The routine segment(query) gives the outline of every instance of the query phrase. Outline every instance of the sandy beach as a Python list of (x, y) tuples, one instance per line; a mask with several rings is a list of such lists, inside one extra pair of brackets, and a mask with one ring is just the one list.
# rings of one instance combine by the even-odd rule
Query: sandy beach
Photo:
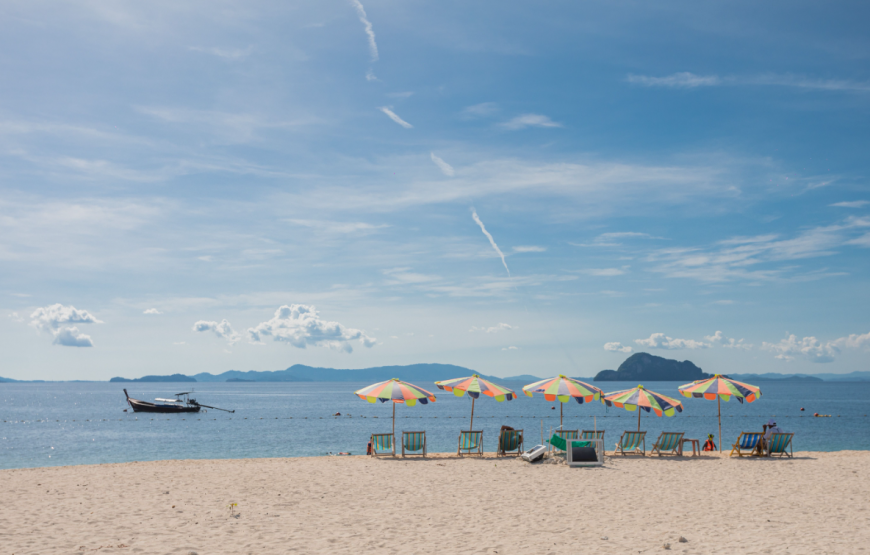
[[(608, 457), (604, 469), (572, 469), (556, 464), (531, 465), (513, 458), (461, 458), (438, 454), (426, 459), (375, 459), (364, 457), (165, 461), (0, 471), (0, 544), (4, 553), (199, 553), (478, 553), (483, 554), (642, 553), (670, 551), (688, 553), (865, 553), (870, 539), (870, 452), (845, 451), (832, 453), (796, 452), (794, 460), (739, 459), (713, 455), (699, 458)], [(237, 504), (231, 517), (229, 503)]]

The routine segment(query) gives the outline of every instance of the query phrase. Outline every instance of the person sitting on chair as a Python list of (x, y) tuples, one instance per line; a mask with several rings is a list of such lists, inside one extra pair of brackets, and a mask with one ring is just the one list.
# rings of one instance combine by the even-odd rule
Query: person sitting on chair
[(783, 430), (777, 426), (775, 419), (770, 419), (766, 425), (763, 425), (763, 430), (764, 434), (762, 440), (758, 443), (757, 448), (758, 454), (763, 454), (765, 449), (768, 444), (770, 438), (773, 433), (783, 433)]
[(713, 440), (713, 434), (708, 434), (708, 437), (703, 447), (703, 451), (714, 451), (716, 450), (716, 446)]

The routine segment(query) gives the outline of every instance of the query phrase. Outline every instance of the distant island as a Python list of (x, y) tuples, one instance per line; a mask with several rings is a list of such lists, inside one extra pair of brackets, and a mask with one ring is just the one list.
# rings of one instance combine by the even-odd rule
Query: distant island
[(644, 353), (637, 353), (632, 355), (621, 364), (617, 370), (603, 370), (594, 377), (594, 381), (635, 381), (639, 382), (662, 381), (682, 381), (689, 382), (707, 378), (711, 375), (704, 372), (692, 362), (672, 360)]
[(196, 382), (196, 379), (180, 374), (173, 374), (168, 376), (148, 375), (134, 379), (130, 379), (119, 377), (112, 378), (108, 381), (113, 382), (129, 383), (138, 382)]

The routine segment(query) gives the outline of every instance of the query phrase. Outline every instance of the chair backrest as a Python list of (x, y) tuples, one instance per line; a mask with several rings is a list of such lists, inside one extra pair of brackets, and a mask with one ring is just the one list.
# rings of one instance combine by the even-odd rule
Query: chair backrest
[(659, 449), (665, 451), (670, 451), (678, 448), (685, 433), (662, 432), (658, 441)]
[(794, 434), (792, 433), (773, 433), (768, 441), (770, 453), (783, 453), (786, 449), (791, 441)]
[(392, 449), (393, 445), (393, 433), (387, 434), (373, 434), (372, 437), (373, 449), (377, 451), (383, 450), (387, 450)]
[(760, 439), (764, 435), (761, 433), (749, 432), (742, 432), (740, 441), (739, 445), (741, 449), (754, 449), (757, 445)]
[(415, 431), (411, 432), (407, 431), (403, 431), (403, 441), (404, 449), (410, 451), (417, 451), (423, 449), (425, 442), (425, 431)]
[(636, 449), (645, 438), (646, 431), (637, 432), (631, 431), (625, 431), (621, 439), (620, 445), (624, 449)]
[(459, 445), (460, 443), (460, 449), (475, 449), (479, 446), (482, 434), (482, 431), (461, 431)]
[(596, 430), (598, 431), (590, 430), (582, 430), (582, 434), (580, 439), (604, 439), (605, 430)]
[(574, 440), (579, 439), (579, 430), (555, 430), (555, 434), (562, 438), (566, 440)]
[(517, 450), (520, 438), (523, 432), (522, 430), (502, 430), (499, 439), (499, 445), (502, 450), (507, 451)]

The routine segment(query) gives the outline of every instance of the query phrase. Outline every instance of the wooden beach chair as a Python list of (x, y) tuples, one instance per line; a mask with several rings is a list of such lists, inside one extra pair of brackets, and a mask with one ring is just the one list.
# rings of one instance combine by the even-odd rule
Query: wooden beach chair
[(461, 456), (465, 452), (468, 454), (473, 454), (475, 452), (482, 457), (483, 453), (482, 446), (482, 431), (461, 431), (459, 437), (457, 454)]
[(507, 456), (508, 454), (521, 455), (523, 451), (523, 430), (506, 430), (502, 429), (500, 433), (498, 444), (497, 456)]
[[(566, 430), (558, 429), (554, 431), (554, 434), (563, 439), (567, 441), (574, 440), (579, 440), (579, 430)], [(553, 447), (560, 448), (555, 446)]]
[(741, 432), (736, 442), (732, 446), (732, 450), (729, 456), (733, 456), (736, 452), (739, 457), (755, 455), (759, 442), (763, 436), (763, 433), (757, 432)]
[(402, 431), (402, 457), (413, 455), (420, 455), (425, 458), (427, 454), (426, 446), (426, 431)]
[(666, 432), (662, 432), (656, 442), (651, 451), (651, 454), (657, 454), (660, 456), (664, 454), (682, 455), (682, 441), (685, 433)]
[(616, 453), (621, 453), (624, 457), (627, 453), (640, 454), (645, 456), (645, 431), (638, 432), (634, 431), (625, 431), (616, 445)]
[(591, 439), (599, 439), (603, 440), (604, 438), (605, 430), (582, 430), (580, 439), (584, 440)]
[(794, 433), (773, 433), (767, 441), (767, 456), (774, 456), (778, 455), (780, 457), (785, 456), (793, 459), (793, 454), (791, 445)]
[(395, 457), (394, 437), (392, 433), (387, 433), (385, 434), (372, 434), (371, 439), (372, 450), (371, 455), (376, 457), (377, 456), (389, 454)]

